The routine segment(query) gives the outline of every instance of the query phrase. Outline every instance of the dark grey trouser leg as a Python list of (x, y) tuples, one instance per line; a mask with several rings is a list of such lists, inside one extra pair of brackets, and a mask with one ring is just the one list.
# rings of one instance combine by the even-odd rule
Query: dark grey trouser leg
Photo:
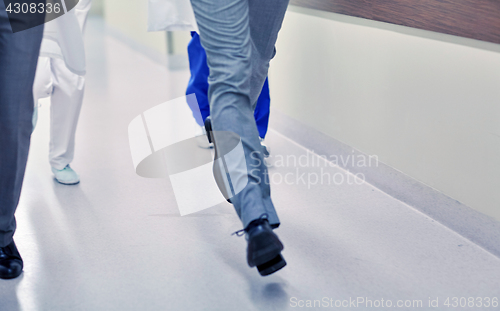
[[(289, 0), (191, 0), (200, 31), (201, 42), (207, 53), (207, 61), (210, 68), (209, 87), (209, 98), (214, 131), (229, 131), (238, 134), (241, 138), (245, 156), (247, 172), (234, 172), (248, 175), (248, 184), (243, 190), (231, 199), (244, 227), (262, 214), (267, 213), (271, 224), (275, 226), (279, 225), (279, 220), (270, 196), (270, 188), (258, 133), (253, 114), (258, 96), (267, 75), (270, 60), (274, 55), (274, 46)], [(226, 154), (230, 148), (226, 148), (224, 140), (218, 141), (216, 132), (215, 138), (219, 154)]]
[(11, 243), (16, 226), (14, 215), (19, 199), (28, 155), (32, 125), (32, 119), (34, 103), (32, 89), (40, 46), (43, 33), (43, 25), (15, 33), (12, 32), (5, 9), (4, 1), (0, 1), (0, 248)]

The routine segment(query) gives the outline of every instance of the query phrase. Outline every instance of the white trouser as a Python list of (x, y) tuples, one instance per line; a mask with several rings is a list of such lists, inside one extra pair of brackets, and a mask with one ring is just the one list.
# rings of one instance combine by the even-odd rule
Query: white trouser
[(39, 57), (33, 90), (34, 94), (35, 105), (38, 104), (38, 99), (50, 96), (51, 100), (50, 133), (49, 160), (51, 167), (60, 170), (73, 161), (75, 145), (75, 137), (78, 120), (82, 104), (85, 84), (85, 78), (71, 72), (66, 66), (64, 60), (56, 58), (43, 57)]

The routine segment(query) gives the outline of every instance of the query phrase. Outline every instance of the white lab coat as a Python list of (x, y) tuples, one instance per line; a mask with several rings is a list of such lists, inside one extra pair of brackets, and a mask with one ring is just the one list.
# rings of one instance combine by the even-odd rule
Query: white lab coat
[(75, 8), (54, 20), (46, 22), (33, 89), (35, 106), (40, 98), (51, 97), (51, 114), (49, 159), (52, 167), (61, 170), (73, 160), (74, 154), (76, 128), (82, 104), (85, 84), (84, 76), (86, 72), (85, 53), (83, 38), (83, 34), (88, 13), (90, 9), (91, 0), (80, 0)]
[(148, 31), (198, 31), (198, 29), (194, 14), (190, 0), (148, 0)]
[(42, 43), (40, 51), (40, 56), (63, 59), (68, 69), (72, 72), (78, 75), (85, 75), (85, 52), (83, 38), (83, 30), (85, 27), (86, 20), (91, 3), (91, 0), (80, 0), (74, 9), (59, 17), (49, 22), (44, 25), (44, 31)]

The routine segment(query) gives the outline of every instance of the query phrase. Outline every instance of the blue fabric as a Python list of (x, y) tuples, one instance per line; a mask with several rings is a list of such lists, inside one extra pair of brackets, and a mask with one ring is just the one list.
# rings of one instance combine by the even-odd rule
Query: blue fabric
[[(197, 122), (200, 126), (204, 124), (204, 120), (210, 115), (210, 108), (207, 93), (208, 95), (208, 83), (209, 69), (207, 62), (206, 53), (200, 42), (199, 35), (195, 32), (191, 32), (192, 38), (188, 46), (188, 53), (191, 76), (186, 91), (186, 95), (194, 93), (197, 99), (202, 120), (198, 114), (193, 112), (196, 110), (195, 103), (188, 102), (189, 105)], [(265, 138), (268, 128), (270, 109), (270, 97), (268, 79), (266, 78), (261, 92), (258, 98), (254, 114), (255, 119), (260, 138)]]

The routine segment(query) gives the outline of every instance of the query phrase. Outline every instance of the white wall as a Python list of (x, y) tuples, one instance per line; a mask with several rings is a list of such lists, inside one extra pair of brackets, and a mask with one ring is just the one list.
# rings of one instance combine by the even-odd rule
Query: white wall
[(101, 16), (105, 15), (104, 14), (104, 0), (92, 0), (91, 3), (91, 8), (89, 12), (90, 15)]
[(376, 154), (381, 161), (481, 212), (500, 219), (500, 46), (482, 42), (330, 13), (292, 7), (287, 14), (277, 45), (277, 57), (271, 62), (270, 78), (272, 105), (279, 110), (367, 154)]
[(147, 10), (148, 0), (104, 0), (104, 14), (106, 22), (110, 25), (139, 43), (164, 54), (168, 53), (167, 52), (166, 36), (165, 32), (147, 32)]
[(176, 69), (183, 69), (187, 68), (187, 45), (191, 37), (189, 32), (171, 32), (169, 40), (165, 31), (153, 32), (147, 32), (148, 10), (148, 0), (97, 0), (104, 1), (103, 10), (106, 23), (119, 31), (136, 42), (164, 55), (170, 51), (170, 56), (174, 56), (169, 59), (169, 67)]

